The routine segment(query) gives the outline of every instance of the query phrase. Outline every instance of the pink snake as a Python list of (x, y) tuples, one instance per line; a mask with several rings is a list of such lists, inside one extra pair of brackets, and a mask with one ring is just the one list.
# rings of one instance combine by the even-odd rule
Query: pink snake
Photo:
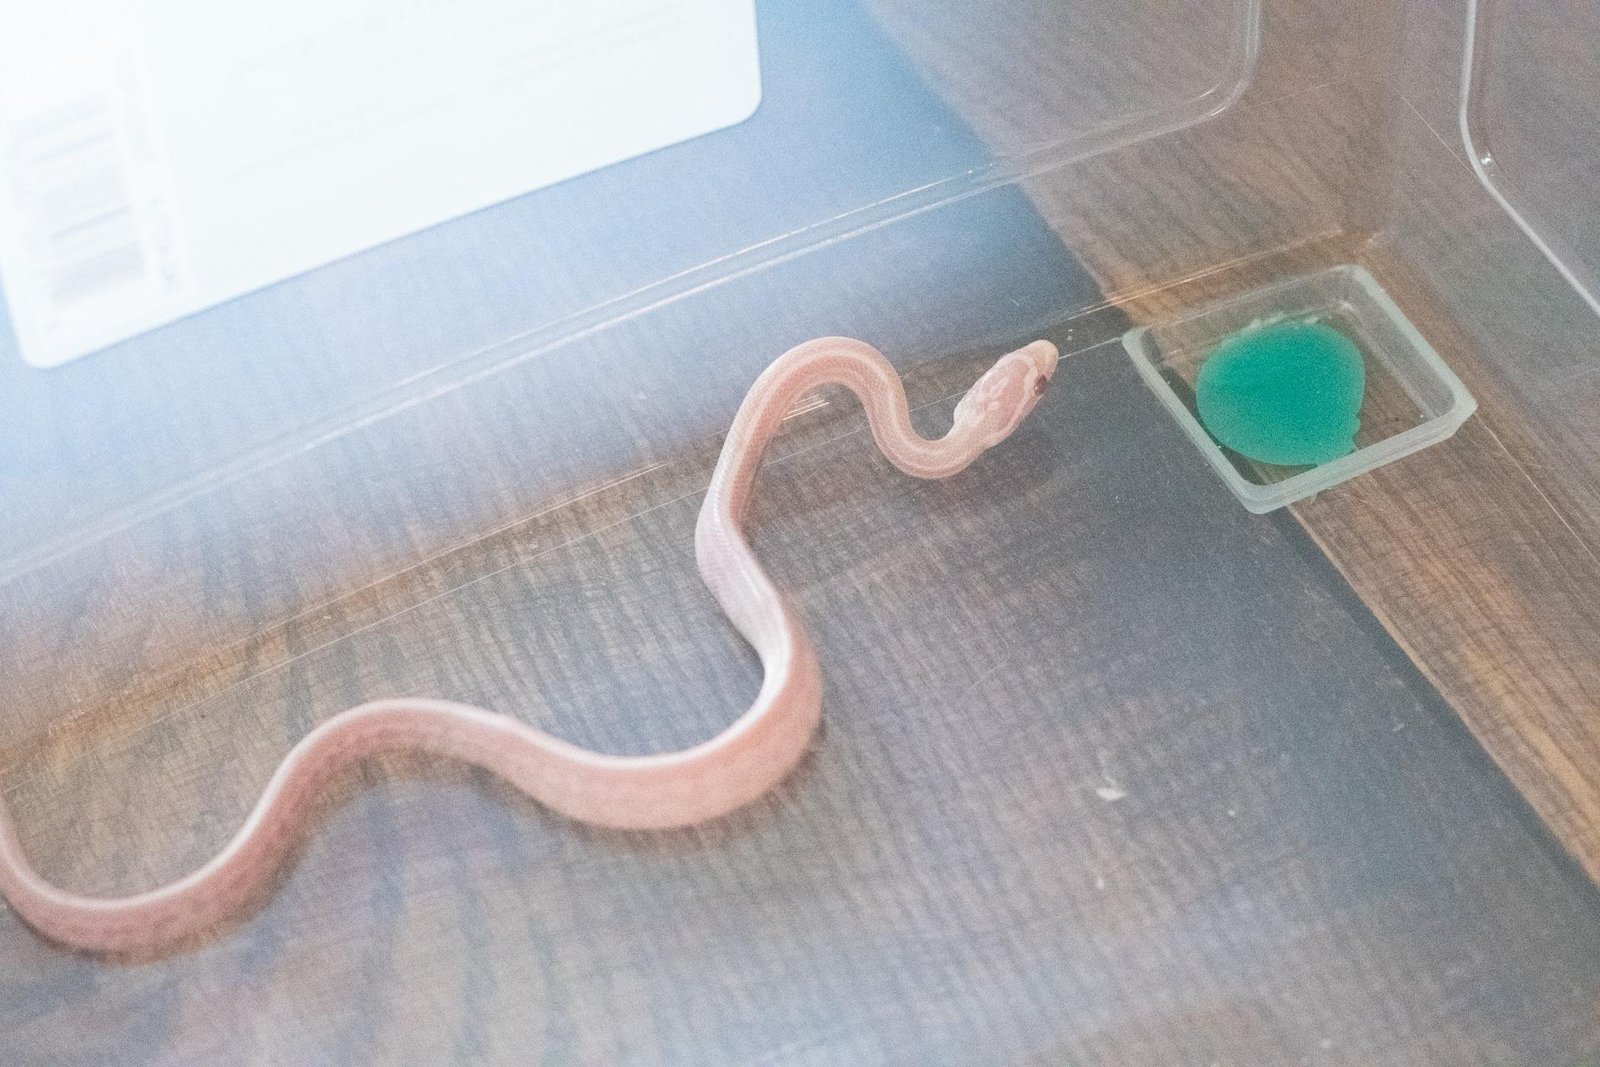
[(723, 815), (760, 797), (784, 779), (806, 751), (820, 717), (820, 673), (807, 631), (761, 568), (741, 529), (764, 452), (797, 398), (829, 382), (848, 386), (862, 401), (876, 442), (889, 461), (909, 475), (932, 480), (953, 475), (1012, 433), (1041, 397), (1058, 361), (1055, 346), (1039, 340), (998, 360), (959, 401), (947, 436), (927, 441), (914, 431), (902, 382), (886, 357), (862, 341), (823, 337), (791, 348), (762, 373), (745, 397), (727, 436), (697, 520), (695, 543), (699, 572), (727, 616), (760, 656), (765, 678), (752, 706), (716, 737), (679, 752), (642, 756), (605, 755), (579, 748), (513, 718), (461, 703), (421, 698), (384, 699), (358, 705), (320, 724), (289, 751), (241, 828), (219, 854), (189, 875), (158, 889), (121, 898), (83, 896), (54, 887), (31, 869), (5, 806), (0, 802), (0, 889), (18, 914), (43, 936), (75, 948), (103, 952), (156, 951), (194, 937), (246, 908), (272, 881), (319, 786), (338, 768), (379, 752), (410, 750), (450, 757), (490, 770), (549, 808), (580, 822), (633, 830), (687, 826)]

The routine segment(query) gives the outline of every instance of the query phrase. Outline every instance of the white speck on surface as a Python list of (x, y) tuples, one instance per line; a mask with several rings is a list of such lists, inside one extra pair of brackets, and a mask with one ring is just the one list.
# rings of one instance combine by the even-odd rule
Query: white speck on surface
[(1106, 880), (1102, 874), (1096, 874), (1094, 881), (1095, 890), (1103, 891), (1106, 887)]
[(1226, 811), (1227, 816), (1230, 818), (1237, 818), (1237, 810), (1229, 807)]
[(1392, 727), (1392, 731), (1397, 733), (1402, 731), (1406, 728), (1406, 724), (1401, 721), (1395, 721)]
[(1095, 792), (1104, 802), (1114, 802), (1125, 798), (1128, 794), (1112, 774), (1109, 765), (1109, 754), (1102, 750), (1097, 753), (1099, 766), (1104, 784), (1095, 788)]
[(1319, 1047), (1323, 1050), (1329, 1050), (1333, 1048), (1334, 1044), (1333, 1039), (1325, 1037), (1319, 1040)]

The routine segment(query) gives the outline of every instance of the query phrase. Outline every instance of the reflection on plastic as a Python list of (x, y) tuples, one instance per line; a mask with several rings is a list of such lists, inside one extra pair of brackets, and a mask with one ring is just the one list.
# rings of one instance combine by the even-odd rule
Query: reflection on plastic
[(109, 0), (65, 0), (11, 14), (0, 42), (0, 269), (22, 353), (35, 366), (53, 365), (301, 272), (520, 194), (742, 121), (761, 100), (753, 0), (616, 0), (579, 4), (524, 4), (509, 0), (289, 2), (250, 8), (172, 0), (139, 5), (138, 17)]

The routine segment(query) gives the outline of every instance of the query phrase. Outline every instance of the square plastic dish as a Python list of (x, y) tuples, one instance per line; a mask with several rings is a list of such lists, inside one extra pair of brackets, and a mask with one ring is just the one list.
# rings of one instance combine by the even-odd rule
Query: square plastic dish
[[(1215, 471), (1250, 512), (1265, 513), (1304, 498), (1450, 437), (1476, 409), (1476, 400), (1368, 271), (1356, 265), (1340, 265), (1211, 304), (1173, 321), (1137, 327), (1124, 334), (1123, 342), (1139, 373)], [(1357, 343), (1365, 363), (1366, 383), (1354, 453), (1314, 466), (1286, 467), (1252, 461), (1220, 445), (1204, 428), (1196, 415), (1194, 387), (1200, 367), (1217, 345), (1239, 332), (1287, 321), (1318, 321), (1334, 327)]]

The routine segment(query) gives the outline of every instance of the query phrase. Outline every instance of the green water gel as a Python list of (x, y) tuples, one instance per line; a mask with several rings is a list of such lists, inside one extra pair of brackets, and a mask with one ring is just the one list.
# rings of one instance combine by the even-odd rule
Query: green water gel
[(1276, 465), (1292, 466), (1321, 464), (1353, 452), (1365, 386), (1365, 365), (1357, 345), (1342, 332), (1324, 323), (1303, 321), (1278, 323), (1246, 329), (1223, 341), (1205, 360), (1197, 376), (1195, 394), (1200, 421), (1215, 440), (1246, 458)]

